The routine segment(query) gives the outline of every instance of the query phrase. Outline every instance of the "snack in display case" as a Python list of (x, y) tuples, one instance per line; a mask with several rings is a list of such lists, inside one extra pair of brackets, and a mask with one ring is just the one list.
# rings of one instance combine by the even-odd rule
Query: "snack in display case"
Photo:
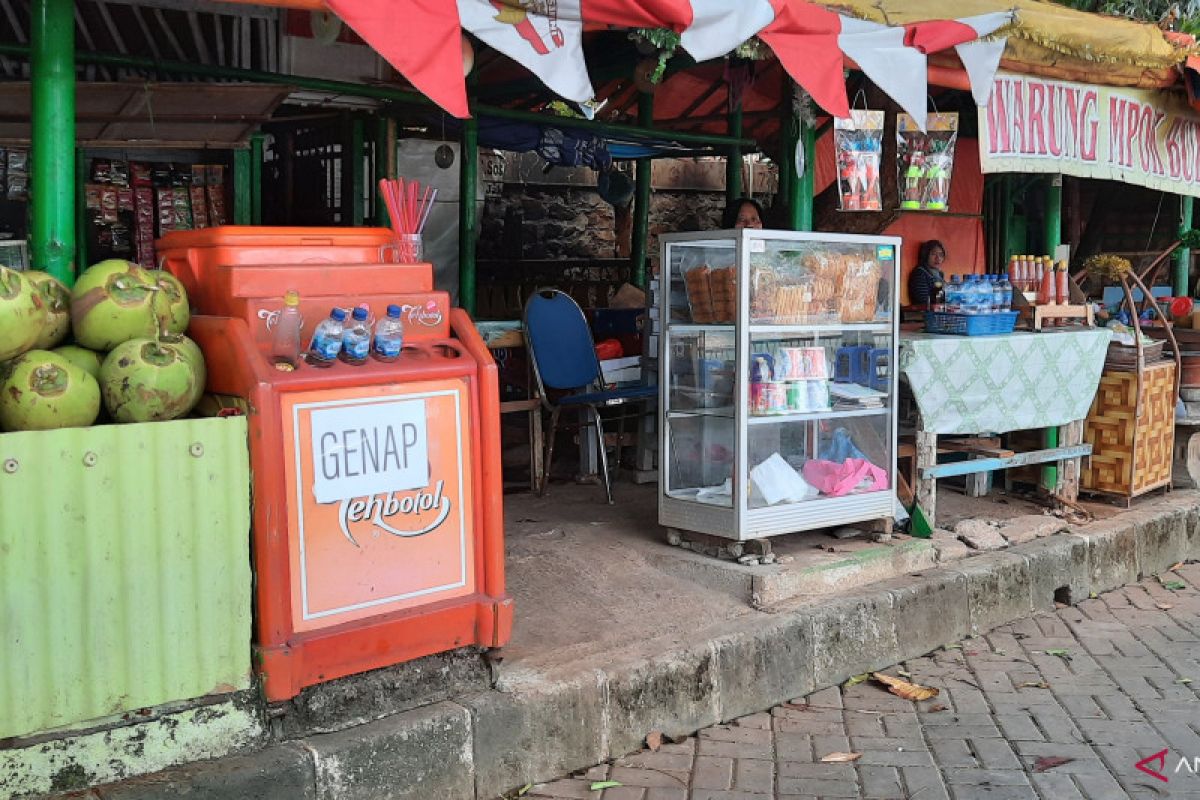
[(706, 263), (686, 270), (683, 275), (692, 321), (697, 324), (729, 324), (735, 321), (737, 310), (737, 270), (736, 266), (718, 267), (710, 267)]
[(773, 260), (765, 256), (752, 262), (752, 280), (751, 320), (756, 323), (795, 325), (871, 322), (875, 319), (882, 271), (877, 260), (862, 253), (827, 252), (783, 253)]

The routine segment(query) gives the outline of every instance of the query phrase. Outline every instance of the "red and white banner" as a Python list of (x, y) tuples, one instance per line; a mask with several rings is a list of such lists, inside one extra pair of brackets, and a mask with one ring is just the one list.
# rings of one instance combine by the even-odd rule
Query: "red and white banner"
[(979, 110), (979, 146), (983, 173), (1054, 173), (1118, 181), (1176, 194), (1200, 197), (1200, 117), (1179, 97), (1160, 92), (1072, 83), (1025, 75), (1002, 73), (995, 78), (991, 101)]
[(459, 37), (462, 28), (525, 66), (560, 96), (587, 106), (594, 95), (581, 48), (584, 23), (618, 26), (671, 28), (681, 33), (682, 47), (699, 62), (723, 56), (756, 35), (769, 45), (790, 75), (829, 113), (843, 118), (849, 111), (842, 71), (845, 55), (923, 126), (927, 91), (926, 55), (955, 47), (970, 75), (977, 100), (985, 102), (1004, 42), (979, 42), (1012, 21), (1012, 11), (954, 20), (933, 20), (895, 27), (850, 18), (805, 0), (454, 0), (327, 0), (329, 7), (422, 92), (455, 116), (468, 116)]

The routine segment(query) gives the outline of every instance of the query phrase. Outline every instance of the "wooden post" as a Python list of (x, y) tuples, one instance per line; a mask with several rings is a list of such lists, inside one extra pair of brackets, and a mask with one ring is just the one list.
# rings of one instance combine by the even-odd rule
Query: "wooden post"
[(916, 468), (914, 477), (916, 500), (916, 504), (923, 512), (931, 527), (936, 525), (936, 479), (922, 477), (922, 468), (936, 466), (937, 462), (937, 433), (925, 431), (923, 418), (919, 415), (917, 420), (916, 439)]

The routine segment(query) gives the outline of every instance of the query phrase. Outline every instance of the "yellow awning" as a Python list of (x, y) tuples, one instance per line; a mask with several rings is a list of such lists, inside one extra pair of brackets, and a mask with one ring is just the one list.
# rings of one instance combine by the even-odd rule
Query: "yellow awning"
[(859, 18), (892, 25), (934, 19), (957, 19), (1016, 8), (1017, 23), (1001, 33), (1008, 41), (1002, 66), (1009, 70), (1104, 85), (1151, 87), (1169, 86), (1177, 80), (1176, 68), (1195, 48), (1175, 44), (1155, 25), (1071, 9), (1054, 3), (1035, 0), (814, 0), (822, 5)]

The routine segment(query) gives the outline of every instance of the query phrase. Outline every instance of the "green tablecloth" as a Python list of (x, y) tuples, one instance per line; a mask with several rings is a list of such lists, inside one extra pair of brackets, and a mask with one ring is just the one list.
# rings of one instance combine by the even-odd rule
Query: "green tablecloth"
[(1016, 332), (1008, 335), (973, 337), (924, 334), (903, 334), (900, 345), (900, 366), (913, 391), (927, 431), (942, 434), (998, 433), (1063, 425), (1086, 417), (1097, 389), (1112, 331), (1101, 328), (1058, 332)]

